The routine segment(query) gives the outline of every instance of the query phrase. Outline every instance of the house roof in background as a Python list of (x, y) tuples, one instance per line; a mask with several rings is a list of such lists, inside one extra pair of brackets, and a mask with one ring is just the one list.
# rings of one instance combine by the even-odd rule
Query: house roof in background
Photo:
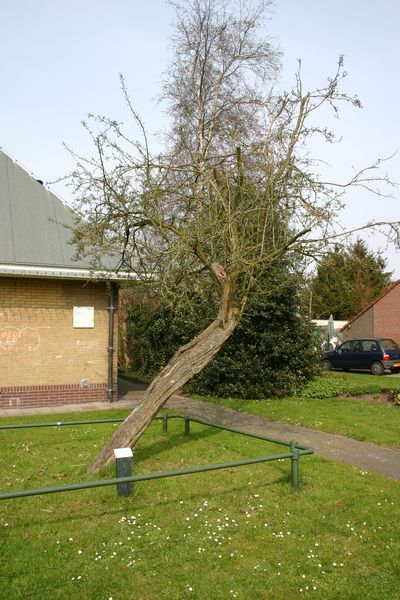
[(347, 324), (342, 327), (340, 331), (343, 331), (348, 327), (357, 319), (366, 312), (373, 306), (389, 293), (398, 285), (400, 284), (400, 279), (396, 281), (391, 283), (380, 296), (379, 296), (371, 303), (366, 307), (363, 309), (347, 322)]
[(74, 213), (53, 193), (45, 188), (43, 184), (33, 177), (5, 153), (0, 150), (0, 275), (49, 277), (86, 279), (90, 277), (115, 280), (133, 278), (129, 273), (115, 273), (118, 262), (117, 257), (105, 256), (99, 271), (93, 272), (89, 259), (74, 260), (75, 247), (70, 243), (72, 235), (71, 228), (74, 224)]

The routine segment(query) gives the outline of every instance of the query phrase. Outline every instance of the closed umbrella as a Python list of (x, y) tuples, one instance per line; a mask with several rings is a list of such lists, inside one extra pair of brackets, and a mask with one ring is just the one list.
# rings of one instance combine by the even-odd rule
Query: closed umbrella
[(330, 315), (327, 326), (327, 330), (326, 331), (328, 348), (330, 349), (333, 348), (333, 343), (332, 341), (335, 335), (334, 324), (333, 316), (331, 315)]

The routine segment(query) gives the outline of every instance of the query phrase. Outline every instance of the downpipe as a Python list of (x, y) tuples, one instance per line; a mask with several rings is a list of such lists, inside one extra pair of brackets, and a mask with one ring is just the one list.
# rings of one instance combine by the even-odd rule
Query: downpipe
[(109, 288), (109, 304), (108, 308), (109, 314), (109, 322), (108, 345), (108, 385), (107, 394), (109, 403), (113, 403), (113, 395), (114, 365), (113, 367), (115, 349), (114, 345), (115, 315), (117, 309), (118, 293), (118, 288), (116, 284), (110, 281)]

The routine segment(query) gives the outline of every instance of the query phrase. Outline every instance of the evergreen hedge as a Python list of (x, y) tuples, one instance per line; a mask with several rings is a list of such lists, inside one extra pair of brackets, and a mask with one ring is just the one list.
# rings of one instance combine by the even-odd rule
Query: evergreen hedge
[[(320, 362), (320, 353), (315, 347), (311, 328), (307, 320), (298, 313), (297, 295), (294, 285), (274, 286), (274, 292), (266, 292), (256, 300), (250, 301), (238, 327), (209, 365), (185, 386), (190, 393), (226, 397), (259, 398), (285, 395), (295, 388), (299, 388), (312, 378), (318, 370)], [(166, 363), (180, 346), (190, 340), (210, 322), (216, 313), (216, 307), (211, 294), (202, 292), (191, 297), (190, 303), (179, 304), (173, 309), (161, 304), (140, 303), (131, 308), (127, 325), (128, 341), (131, 369), (141, 379), (150, 380)]]

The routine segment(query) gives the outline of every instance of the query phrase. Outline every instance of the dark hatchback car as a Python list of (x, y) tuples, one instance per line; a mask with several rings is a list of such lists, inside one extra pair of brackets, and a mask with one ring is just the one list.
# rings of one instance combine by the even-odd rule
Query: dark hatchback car
[(335, 350), (325, 352), (323, 362), (326, 369), (361, 370), (369, 370), (375, 375), (383, 375), (388, 369), (392, 372), (400, 372), (400, 347), (392, 339), (380, 338), (369, 338), (367, 339), (359, 339), (349, 340), (338, 346)]

